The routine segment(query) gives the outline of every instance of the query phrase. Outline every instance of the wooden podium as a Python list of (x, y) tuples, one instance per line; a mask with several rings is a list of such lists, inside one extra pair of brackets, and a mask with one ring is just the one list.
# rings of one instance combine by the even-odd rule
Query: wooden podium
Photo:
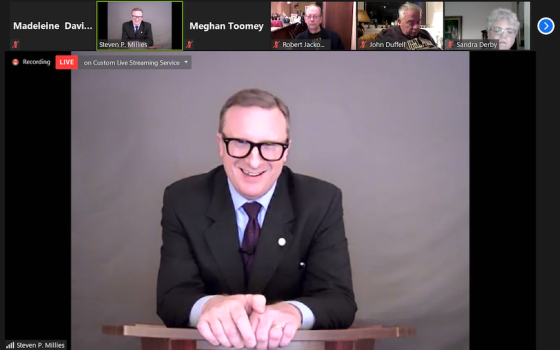
[[(301, 330), (297, 332), (289, 346), (281, 349), (302, 350), (374, 350), (375, 339), (407, 337), (415, 335), (416, 331), (413, 327), (358, 326), (340, 330)], [(134, 326), (126, 325), (105, 325), (101, 327), (103, 334), (133, 337), (140, 338), (143, 350), (219, 350), (228, 348), (213, 345), (207, 342), (196, 329), (170, 328), (159, 325), (146, 325), (138, 324)]]

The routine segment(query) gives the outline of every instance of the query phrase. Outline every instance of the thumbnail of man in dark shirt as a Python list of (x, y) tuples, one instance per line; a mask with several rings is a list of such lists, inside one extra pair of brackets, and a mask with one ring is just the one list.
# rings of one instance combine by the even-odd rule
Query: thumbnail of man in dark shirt
[(384, 29), (377, 35), (375, 42), (384, 44), (397, 42), (402, 43), (402, 46), (397, 47), (391, 46), (394, 48), (398, 48), (402, 47), (403, 50), (441, 50), (429, 33), (425, 30), (420, 29), (420, 25), (422, 16), (422, 9), (416, 4), (407, 2), (399, 8), (399, 18), (397, 21), (398, 25), (390, 28)]
[(345, 47), (340, 37), (336, 32), (327, 29), (321, 26), (322, 20), (322, 11), (320, 7), (316, 5), (312, 5), (307, 7), (307, 12), (305, 16), (305, 22), (307, 25), (308, 29), (297, 36), (295, 40), (315, 40), (319, 41), (324, 40), (330, 40), (331, 44), (331, 50), (345, 50)]

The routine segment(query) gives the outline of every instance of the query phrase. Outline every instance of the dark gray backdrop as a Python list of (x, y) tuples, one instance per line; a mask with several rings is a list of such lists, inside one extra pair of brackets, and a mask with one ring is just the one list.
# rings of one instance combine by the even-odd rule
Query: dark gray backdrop
[(131, 21), (131, 13), (133, 8), (141, 8), (143, 11), (143, 21), (150, 23), (152, 27), (154, 45), (158, 46), (161, 45), (163, 49), (172, 49), (172, 2), (109, 2), (107, 7), (108, 17), (108, 39), (116, 39), (120, 40), (122, 36), (122, 27), (123, 23)]
[(243, 87), (265, 88), (283, 99), (291, 109), (293, 146), (287, 165), (294, 170), (335, 183), (343, 190), (346, 224), (352, 262), (359, 321), (388, 325), (410, 325), (418, 328), (417, 337), (379, 341), (376, 350), (465, 350), (469, 348), (469, 119), (468, 52), (289, 52), (192, 52), (192, 70), (74, 70), (72, 74), (72, 332), (74, 349), (139, 349), (139, 340), (101, 335), (101, 324), (161, 323), (156, 314), (156, 279), (161, 241), (160, 217), (164, 187), (181, 178), (207, 171), (220, 163), (215, 136), (220, 108), (229, 96)]

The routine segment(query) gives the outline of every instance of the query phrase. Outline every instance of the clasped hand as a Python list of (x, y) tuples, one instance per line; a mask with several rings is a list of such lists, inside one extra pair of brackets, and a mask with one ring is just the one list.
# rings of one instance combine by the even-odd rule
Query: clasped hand
[(197, 328), (207, 341), (215, 346), (234, 347), (238, 349), (244, 348), (255, 348), (259, 350), (272, 349), (289, 345), (296, 332), (301, 326), (301, 316), (299, 310), (291, 304), (283, 302), (266, 306), (266, 298), (262, 295), (234, 295), (232, 296), (216, 296), (210, 299), (203, 307), (201, 316), (198, 322)]

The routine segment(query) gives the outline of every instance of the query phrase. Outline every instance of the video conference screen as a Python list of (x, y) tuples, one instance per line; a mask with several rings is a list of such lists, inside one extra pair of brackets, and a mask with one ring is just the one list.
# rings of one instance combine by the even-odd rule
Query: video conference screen
[[(536, 198), (555, 198), (545, 181), (557, 173), (545, 163), (554, 141), (553, 89), (542, 85), (545, 79), (554, 82), (554, 12), (541, 2), (428, 2), (112, 1), (46, 2), (11, 1), (6, 8), (9, 25), (5, 67), (4, 189), (5, 329), (6, 348), (115, 349), (323, 348), (356, 346), (379, 349), (467, 350), (485, 343), (490, 347), (535, 347), (535, 274), (538, 255), (553, 267), (550, 236), (537, 231), (537, 219), (555, 218), (543, 202), (537, 212)], [(236, 205), (242, 200), (266, 203), (256, 220), (260, 236), (249, 251), (245, 246), (252, 218)], [(248, 256), (254, 256), (251, 275), (245, 275)], [(254, 347), (243, 339), (246, 331), (255, 335)], [(256, 296), (263, 296), (263, 314), (258, 309)], [(254, 301), (234, 309), (238, 299)], [(341, 195), (328, 198), (329, 188)]]

